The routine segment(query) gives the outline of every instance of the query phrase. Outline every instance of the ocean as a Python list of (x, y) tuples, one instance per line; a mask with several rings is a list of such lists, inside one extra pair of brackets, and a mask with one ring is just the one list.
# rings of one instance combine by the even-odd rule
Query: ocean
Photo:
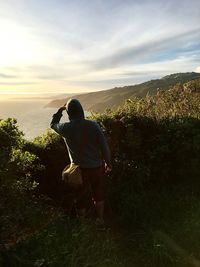
[[(5, 119), (9, 117), (12, 118), (16, 118), (18, 123), (19, 129), (23, 131), (26, 139), (31, 140), (40, 135), (44, 134), (49, 127), (50, 121), (51, 123), (52, 115), (58, 110), (53, 108), (43, 108), (50, 101), (46, 99), (32, 100), (0, 100), (0, 119)], [(68, 121), (68, 117), (66, 112), (63, 112), (63, 117), (61, 118), (61, 122)]]

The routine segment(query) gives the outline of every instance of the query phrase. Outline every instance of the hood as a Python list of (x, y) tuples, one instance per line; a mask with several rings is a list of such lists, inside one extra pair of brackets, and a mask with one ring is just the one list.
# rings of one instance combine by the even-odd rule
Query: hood
[(66, 108), (67, 114), (68, 112), (69, 120), (72, 120), (77, 119), (84, 118), (84, 111), (82, 106), (78, 100), (76, 99), (70, 99), (67, 103)]

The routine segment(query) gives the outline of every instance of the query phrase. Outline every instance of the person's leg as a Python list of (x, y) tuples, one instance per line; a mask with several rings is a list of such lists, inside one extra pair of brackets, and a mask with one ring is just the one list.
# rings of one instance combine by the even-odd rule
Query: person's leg
[(104, 201), (94, 201), (94, 206), (95, 204), (97, 218), (98, 218), (100, 222), (104, 222)]
[(94, 170), (93, 176), (91, 180), (91, 185), (93, 193), (94, 203), (95, 206), (97, 219), (101, 222), (104, 222), (104, 173), (102, 168), (101, 167)]
[(82, 174), (83, 184), (79, 189), (75, 190), (74, 199), (75, 204), (76, 208), (77, 217), (81, 219), (85, 217), (86, 214), (85, 199), (88, 189), (88, 182), (87, 173), (84, 173), (86, 172), (82, 170)]

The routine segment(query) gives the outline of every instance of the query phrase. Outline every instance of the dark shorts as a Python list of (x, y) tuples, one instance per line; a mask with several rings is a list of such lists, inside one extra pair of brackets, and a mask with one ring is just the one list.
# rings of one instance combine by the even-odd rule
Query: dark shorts
[(101, 167), (95, 168), (81, 168), (82, 172), (83, 182), (83, 186), (81, 186), (79, 190), (75, 193), (75, 197), (77, 201), (79, 201), (89, 192), (91, 192), (93, 200), (97, 202), (102, 201), (104, 201), (104, 169), (101, 165)]

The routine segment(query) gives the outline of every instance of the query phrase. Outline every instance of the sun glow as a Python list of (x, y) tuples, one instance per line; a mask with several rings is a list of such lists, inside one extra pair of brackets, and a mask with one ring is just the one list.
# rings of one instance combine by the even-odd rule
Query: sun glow
[(30, 33), (29, 29), (5, 20), (1, 20), (0, 29), (0, 63), (0, 67), (7, 67), (19, 64), (26, 64), (30, 62), (32, 63), (37, 61), (40, 56), (39, 45), (34, 38)]
[[(19, 1), (8, 0), (0, 2), (0, 95), (15, 94), (27, 92), (34, 92), (38, 93), (51, 92), (55, 93), (95, 91), (120, 86), (134, 84), (175, 72), (186, 72), (193, 71), (200, 72), (199, 61), (199, 23), (198, 5), (194, 6), (188, 3), (188, 9), (177, 5), (178, 1), (170, 1), (169, 5), (155, 3), (150, 5), (145, 0), (138, 4), (133, 1), (123, 1), (118, 7), (109, 1), (93, 1), (84, 8), (80, 1), (48, 1), (48, 7), (45, 1), (34, 0), (30, 1)], [(172, 11), (175, 6), (179, 7), (176, 20)], [(159, 16), (151, 16), (159, 8)], [(98, 10), (101, 5), (102, 12), (92, 12)]]

